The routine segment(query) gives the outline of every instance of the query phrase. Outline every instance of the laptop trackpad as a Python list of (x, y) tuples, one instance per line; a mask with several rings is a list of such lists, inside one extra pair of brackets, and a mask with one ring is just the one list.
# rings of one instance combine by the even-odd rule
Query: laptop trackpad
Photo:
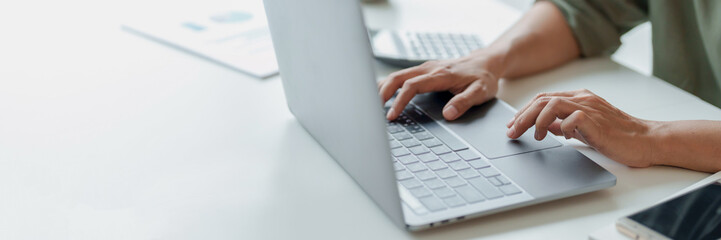
[(565, 147), (556, 148), (503, 158), (502, 159), (492, 160), (493, 165), (536, 198), (553, 198), (561, 194), (571, 195), (589, 191), (604, 186), (612, 186), (616, 180), (615, 176), (570, 146), (563, 146)]
[(427, 113), (433, 118), (448, 127), (482, 153), (488, 158), (491, 159), (560, 146), (563, 145), (552, 137), (547, 137), (541, 141), (536, 141), (533, 136), (535, 131), (535, 127), (530, 129), (516, 140), (509, 139), (506, 135), (507, 129), (505, 125), (515, 113), (512, 109), (497, 99), (492, 100), (479, 106), (476, 106), (470, 109), (460, 118), (450, 122), (445, 120), (442, 115), (442, 109), (453, 94), (445, 92), (443, 93), (429, 93), (416, 96), (412, 101)]

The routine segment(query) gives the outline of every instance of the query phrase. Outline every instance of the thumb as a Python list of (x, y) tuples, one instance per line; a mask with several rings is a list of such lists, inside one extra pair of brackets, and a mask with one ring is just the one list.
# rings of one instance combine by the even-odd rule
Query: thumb
[(456, 119), (461, 116), (469, 109), (474, 106), (482, 103), (494, 97), (494, 96), (489, 93), (480, 81), (473, 81), (465, 90), (451, 98), (444, 108), (442, 112), (445, 119), (450, 121)]

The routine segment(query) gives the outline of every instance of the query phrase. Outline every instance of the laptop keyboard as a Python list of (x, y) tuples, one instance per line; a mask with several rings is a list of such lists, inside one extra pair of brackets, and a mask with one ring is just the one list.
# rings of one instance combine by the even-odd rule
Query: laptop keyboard
[[(387, 123), (388, 137), (394, 161), (394, 166), (398, 182), (429, 211), (433, 212), (480, 202), (501, 199), (506, 196), (518, 194), (523, 192), (492, 166), (476, 152), (444, 129), (421, 111), (413, 106), (408, 106), (398, 119)], [(420, 206), (406, 202), (412, 208), (418, 212)]]

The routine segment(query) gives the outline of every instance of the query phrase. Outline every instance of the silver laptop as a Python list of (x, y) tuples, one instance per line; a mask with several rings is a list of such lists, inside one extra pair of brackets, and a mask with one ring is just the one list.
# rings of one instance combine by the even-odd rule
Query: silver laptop
[(505, 124), (515, 110), (500, 100), (494, 100), (471, 109), (462, 118), (449, 122), (442, 119), (441, 110), (450, 97), (450, 93), (433, 93), (416, 96), (399, 120), (391, 122), (385, 120), (384, 106), (378, 94), (372, 52), (358, 0), (265, 0), (265, 7), (289, 109), (302, 125), (346, 171), (381, 209), (398, 225), (409, 230), (419, 230), (538, 203), (594, 191), (615, 185), (616, 177), (569, 146), (565, 146), (550, 136), (540, 142), (533, 139), (533, 129), (515, 141), (507, 138)]

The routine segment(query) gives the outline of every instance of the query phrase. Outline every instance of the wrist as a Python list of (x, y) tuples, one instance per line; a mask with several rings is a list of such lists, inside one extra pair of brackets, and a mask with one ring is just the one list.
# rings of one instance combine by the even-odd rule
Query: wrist
[(479, 68), (483, 69), (491, 74), (498, 80), (504, 77), (507, 67), (507, 58), (508, 52), (501, 48), (492, 46), (490, 47), (484, 48), (473, 51), (468, 57), (473, 59), (479, 62)]
[(649, 163), (652, 165), (673, 165), (675, 164), (669, 161), (670, 157), (669, 156), (671, 147), (669, 143), (671, 142), (670, 137), (668, 122), (654, 121), (647, 121), (648, 130), (647, 133), (647, 137), (645, 140), (649, 142), (649, 154), (647, 154)]

